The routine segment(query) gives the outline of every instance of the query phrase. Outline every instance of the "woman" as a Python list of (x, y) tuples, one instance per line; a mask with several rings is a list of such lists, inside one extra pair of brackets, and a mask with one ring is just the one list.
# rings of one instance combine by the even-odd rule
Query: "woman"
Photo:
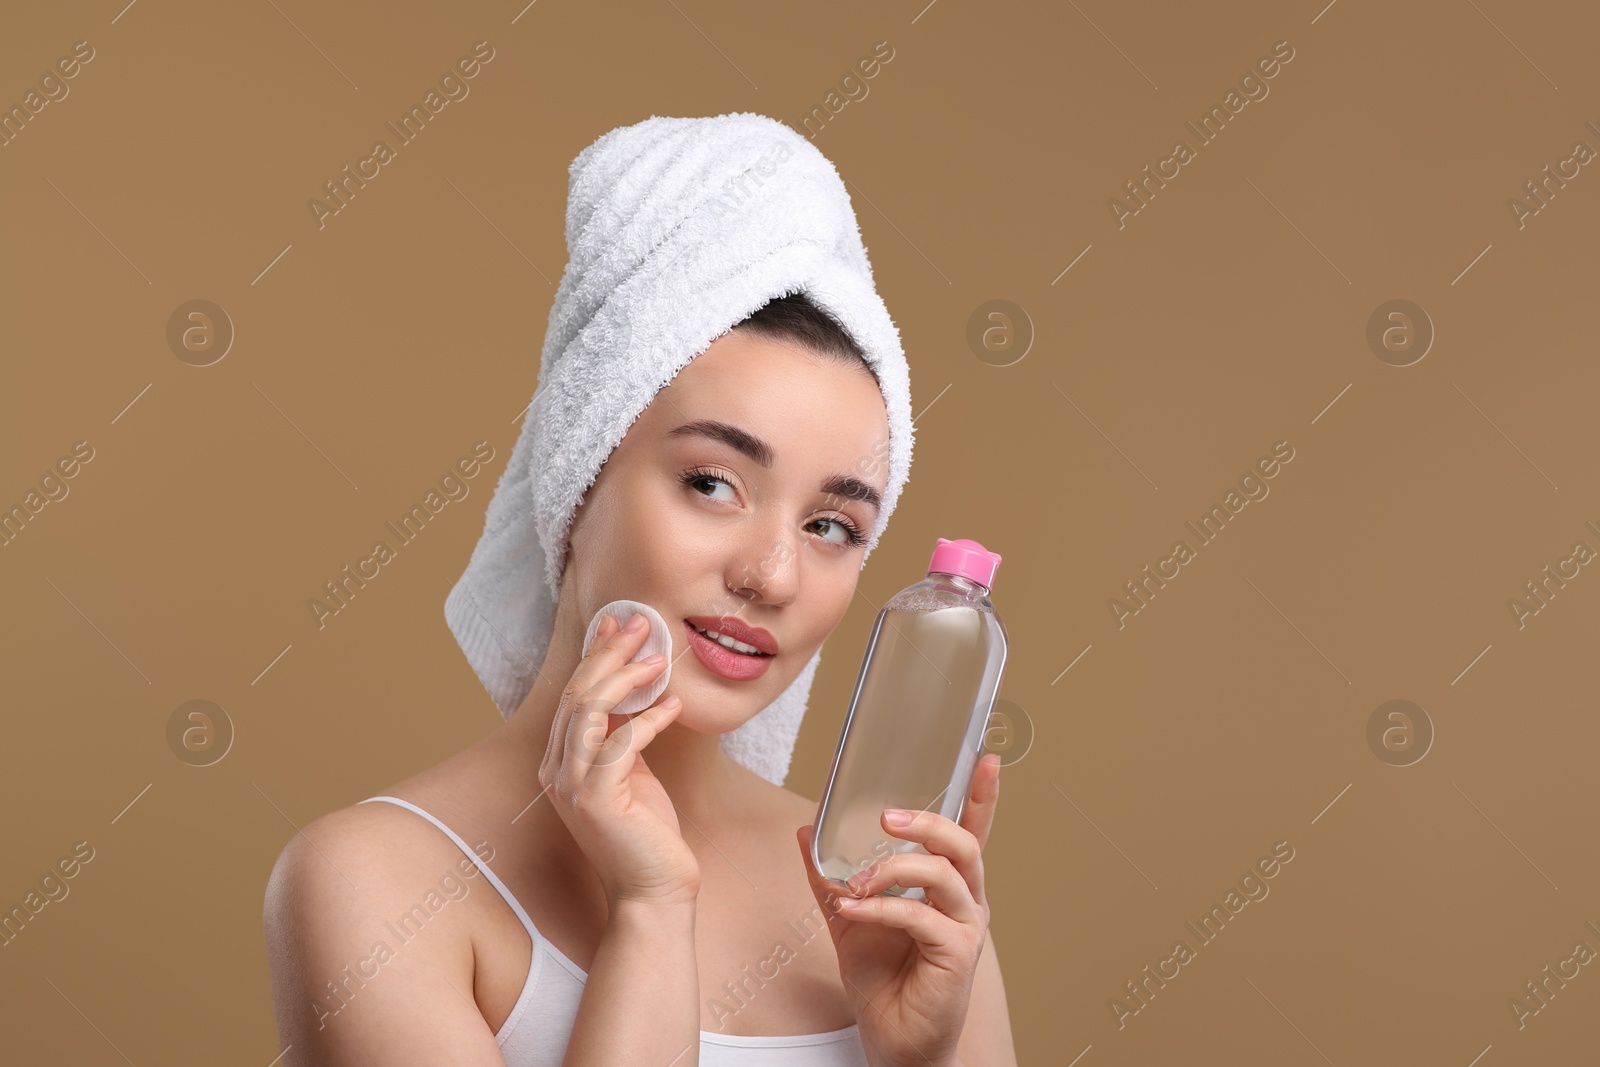
[[(879, 863), (848, 905), (808, 862), (814, 804), (732, 758), (723, 742), (798, 686), (802, 698), (822, 643), (848, 610), (863, 558), (892, 501), (893, 466), (871, 461), (896, 419), (882, 375), (849, 330), (800, 291), (777, 297), (692, 355), (632, 420), (572, 512), (544, 654), (505, 726), (484, 740), (368, 800), (318, 819), (286, 845), (270, 879), (265, 922), (280, 1037), (288, 1064), (808, 1064), (1014, 1064), (1002, 983), (988, 928), (980, 851), (996, 808), (998, 760), (980, 760), (961, 825), (928, 811), (885, 833), (926, 847)], [(604, 620), (586, 653), (583, 637), (596, 609), (619, 598), (650, 603), (669, 624), (674, 655), (666, 694), (631, 719), (606, 712), (663, 674), (666, 662), (632, 661), (647, 637)], [(925, 887), (928, 903), (876, 895), (891, 884)], [(715, 624), (737, 631), (739, 640), (705, 635)], [(691, 262), (685, 247), (657, 261)], [(761, 662), (729, 668), (731, 655)]]

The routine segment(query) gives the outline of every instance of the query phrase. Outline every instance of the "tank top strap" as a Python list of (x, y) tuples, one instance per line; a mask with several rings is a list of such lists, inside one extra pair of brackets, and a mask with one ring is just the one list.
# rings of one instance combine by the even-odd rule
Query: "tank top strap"
[(514, 912), (526, 929), (536, 949), (544, 940), (521, 904), (498, 877), (465, 841), (449, 827), (431, 813), (416, 805), (400, 798), (384, 795), (379, 795), (359, 801), (364, 804), (376, 801), (388, 802), (410, 810), (426, 819), (446, 834), (473, 863), (502, 897)]

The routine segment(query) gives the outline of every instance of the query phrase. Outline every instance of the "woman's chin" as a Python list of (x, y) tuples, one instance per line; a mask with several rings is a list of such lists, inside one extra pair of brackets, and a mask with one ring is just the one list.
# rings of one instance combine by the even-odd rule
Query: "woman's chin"
[(667, 693), (679, 696), (683, 703), (683, 708), (673, 720), (673, 725), (682, 726), (702, 734), (721, 734), (731, 732), (752, 719), (776, 699), (776, 695), (768, 696), (766, 686), (758, 690), (746, 683), (741, 683), (740, 688), (732, 692), (720, 686), (696, 686), (680, 688), (674, 685)]

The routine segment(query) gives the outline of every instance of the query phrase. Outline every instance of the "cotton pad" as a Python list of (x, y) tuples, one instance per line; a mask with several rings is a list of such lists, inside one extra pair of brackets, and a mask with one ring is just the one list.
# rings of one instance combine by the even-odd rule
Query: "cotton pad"
[(629, 662), (637, 662), (657, 653), (666, 657), (666, 665), (656, 679), (647, 686), (630, 691), (610, 714), (631, 715), (649, 708), (665, 691), (669, 683), (673, 656), (673, 645), (671, 632), (662, 616), (647, 604), (629, 600), (616, 600), (605, 605), (596, 613), (588, 626), (583, 645), (585, 655), (594, 640), (602, 619), (608, 615), (617, 620), (619, 630), (636, 614), (642, 614), (649, 620), (650, 630), (642, 646)]

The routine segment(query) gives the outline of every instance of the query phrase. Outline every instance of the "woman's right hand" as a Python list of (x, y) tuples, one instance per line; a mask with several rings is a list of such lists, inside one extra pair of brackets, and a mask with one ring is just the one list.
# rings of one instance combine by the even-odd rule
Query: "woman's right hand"
[(695, 900), (699, 887), (699, 867), (695, 855), (683, 839), (674, 806), (663, 786), (644, 763), (642, 749), (680, 713), (681, 701), (672, 696), (622, 721), (614, 731), (607, 730), (611, 711), (633, 690), (654, 681), (667, 664), (660, 656), (630, 664), (649, 632), (648, 620), (634, 616), (646, 624), (636, 632), (626, 631), (611, 616), (604, 617), (589, 648), (564, 689), (538, 776), (558, 812), (598, 874), (612, 907), (622, 901), (667, 905)]

